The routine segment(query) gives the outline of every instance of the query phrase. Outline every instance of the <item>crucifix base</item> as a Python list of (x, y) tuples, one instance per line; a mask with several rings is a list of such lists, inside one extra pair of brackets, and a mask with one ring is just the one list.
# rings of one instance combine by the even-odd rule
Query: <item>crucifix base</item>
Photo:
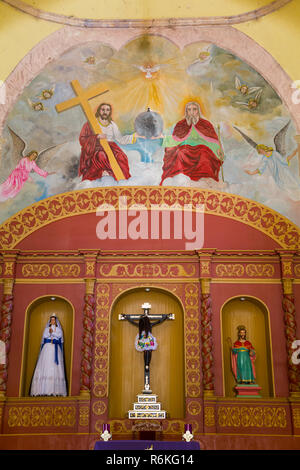
[(157, 395), (150, 393), (144, 394), (144, 390), (142, 394), (137, 395), (138, 401), (134, 403), (134, 409), (129, 411), (128, 410), (128, 415), (129, 419), (166, 419), (166, 411), (161, 410), (161, 403), (157, 402)]

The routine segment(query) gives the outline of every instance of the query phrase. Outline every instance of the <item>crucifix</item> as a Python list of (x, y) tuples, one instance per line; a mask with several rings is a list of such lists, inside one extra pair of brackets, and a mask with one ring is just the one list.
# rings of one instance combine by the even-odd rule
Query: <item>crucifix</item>
[(156, 339), (152, 334), (152, 327), (163, 322), (168, 319), (172, 320), (176, 319), (174, 314), (168, 314), (150, 315), (151, 304), (147, 303), (142, 304), (143, 314), (119, 314), (119, 320), (126, 320), (139, 328), (139, 332), (136, 337), (135, 344), (136, 349), (141, 352), (144, 352), (144, 387), (143, 394), (151, 394), (152, 392), (150, 388), (150, 364), (152, 353), (157, 347), (157, 343)]
[[(78, 81), (79, 80), (72, 80), (71, 85), (76, 95), (76, 97), (56, 105), (56, 111), (59, 113), (69, 109), (75, 106), (80, 105), (95, 135), (102, 134), (102, 130), (98, 121), (89, 103), (89, 100), (105, 93), (110, 90), (103, 90), (100, 84), (94, 85), (87, 89), (83, 89)], [(125, 178), (123, 172), (118, 163), (106, 139), (101, 138), (100, 143), (106, 154), (116, 179), (118, 181)]]

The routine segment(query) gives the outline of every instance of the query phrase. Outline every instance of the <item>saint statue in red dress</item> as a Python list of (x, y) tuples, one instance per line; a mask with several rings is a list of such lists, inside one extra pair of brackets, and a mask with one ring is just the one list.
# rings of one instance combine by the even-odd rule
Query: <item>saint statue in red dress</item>
[(200, 107), (198, 103), (194, 102), (190, 102), (186, 105), (185, 112), (185, 118), (177, 123), (174, 128), (172, 135), (164, 137), (162, 145), (165, 149), (163, 169), (163, 173), (160, 186), (165, 179), (181, 173), (189, 177), (192, 181), (197, 181), (201, 178), (211, 178), (219, 182), (219, 171), (222, 164), (224, 156), (219, 139), (211, 123), (200, 117)]

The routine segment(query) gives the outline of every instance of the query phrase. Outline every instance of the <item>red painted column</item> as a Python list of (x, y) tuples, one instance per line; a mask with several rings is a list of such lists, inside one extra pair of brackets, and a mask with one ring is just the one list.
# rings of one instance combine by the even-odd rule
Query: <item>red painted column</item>
[(212, 314), (212, 299), (210, 290), (211, 276), (211, 264), (214, 251), (201, 250), (198, 254), (199, 258), (199, 269), (201, 292), (200, 298), (201, 300), (201, 340), (202, 346), (201, 350), (202, 358), (202, 376), (203, 398), (203, 433), (216, 433), (216, 403), (214, 377), (213, 337)]
[(211, 262), (213, 251), (205, 251), (198, 252), (200, 268), (201, 299), (201, 329), (202, 351), (203, 394), (205, 398), (214, 396), (214, 374), (213, 369), (214, 363), (213, 359), (212, 316), (212, 302), (210, 290), (211, 272)]
[(293, 290), (293, 257), (294, 253), (279, 251), (281, 262), (282, 284), (283, 288), (283, 298), (282, 303), (284, 315), (285, 332), (286, 340), (286, 345), (288, 365), (289, 394), (292, 396), (300, 397), (300, 379), (299, 366), (293, 363), (292, 358), (294, 351), (292, 347), (294, 341), (298, 339), (297, 335), (296, 314), (295, 300)]
[(0, 338), (5, 344), (5, 364), (0, 364), (0, 396), (5, 397), (7, 389), (8, 370), (11, 335), (11, 328), (13, 316), (13, 302), (14, 298), (13, 294), (13, 290), (15, 274), (15, 269), (17, 253), (16, 249), (8, 252), (3, 253), (3, 295), (1, 307), (0, 332)]
[(92, 371), (92, 359), (94, 336), (95, 314), (95, 293), (94, 295), (95, 285), (96, 261), (98, 252), (85, 251), (84, 253), (86, 269), (85, 278), (86, 291), (84, 298), (83, 321), (83, 335), (81, 353), (81, 365), (80, 388), (80, 396), (83, 398), (90, 398)]

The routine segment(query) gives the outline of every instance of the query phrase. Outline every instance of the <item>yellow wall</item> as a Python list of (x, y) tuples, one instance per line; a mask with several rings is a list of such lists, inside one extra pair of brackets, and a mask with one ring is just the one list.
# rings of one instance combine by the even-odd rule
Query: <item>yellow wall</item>
[[(186, 3), (179, 0), (146, 0), (139, 2), (135, 0), (73, 0), (26, 0), (27, 4), (45, 11), (81, 18), (106, 19), (131, 19), (186, 18), (214, 16), (235, 15), (247, 12), (272, 3), (270, 0), (234, 0), (227, 1), (221, 0), (190, 0)], [(254, 21), (238, 24), (234, 26), (255, 40), (262, 46), (276, 59), (291, 78), (295, 80), (300, 79), (300, 66), (298, 58), (298, 46), (300, 42), (300, 30), (299, 26), (300, 14), (300, 0), (292, 0), (291, 2), (276, 12)], [(23, 57), (40, 41), (64, 25), (34, 18), (0, 1), (0, 80), (4, 81)]]

